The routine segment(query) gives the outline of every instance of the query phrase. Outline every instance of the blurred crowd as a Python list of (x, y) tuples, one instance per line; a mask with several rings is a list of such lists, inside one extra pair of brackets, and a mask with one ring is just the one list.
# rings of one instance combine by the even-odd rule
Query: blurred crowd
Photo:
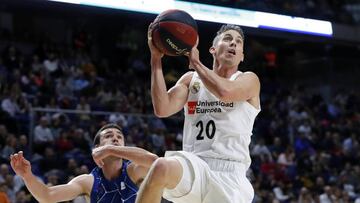
[[(111, 68), (103, 58), (101, 63), (90, 58), (85, 39), (76, 35), (71, 46), (64, 49), (48, 42), (28, 42), (25, 49), (22, 42), (11, 40), (0, 41), (5, 45), (0, 60), (0, 161), (1, 165), (0, 190), (12, 203), (29, 202), (34, 201), (26, 190), (20, 177), (14, 175), (9, 166), (9, 155), (21, 150), (32, 163), (32, 171), (49, 185), (54, 185), (67, 182), (73, 177), (90, 171), (95, 166), (92, 161), (91, 152), (93, 145), (93, 137), (101, 126), (110, 122), (116, 123), (121, 126), (126, 137), (126, 144), (130, 146), (138, 146), (158, 154), (163, 154), (166, 149), (175, 150), (181, 148), (181, 127), (179, 118), (168, 120), (160, 120), (152, 115), (152, 107), (149, 89), (149, 77), (143, 72), (149, 70), (144, 61), (137, 59), (123, 62), (127, 67), (119, 68)], [(70, 113), (61, 111), (56, 109), (63, 109), (77, 111)], [(46, 110), (30, 111), (34, 108), (42, 108)], [(100, 113), (95, 115), (89, 113), (95, 111)], [(129, 46), (121, 47), (127, 51)]]
[[(282, 88), (274, 86), (272, 90), (265, 86), (262, 99), (262, 113), (257, 121), (251, 149), (253, 161), (249, 175), (252, 179), (256, 195), (255, 202), (323, 202), (359, 202), (360, 183), (359, 185), (360, 169), (358, 162), (360, 156), (360, 111), (359, 107), (360, 97), (359, 92), (354, 92), (341, 90), (333, 95), (329, 100), (325, 100), (320, 94), (312, 93), (305, 87)], [(266, 91), (273, 92), (267, 95)]]
[[(95, 166), (91, 158), (92, 140), (97, 130), (105, 123), (115, 122), (123, 128), (127, 145), (141, 147), (162, 156), (165, 150), (181, 150), (182, 130), (182, 115), (176, 115), (170, 119), (160, 119), (153, 116), (150, 92), (150, 78), (148, 60), (144, 51), (145, 47), (133, 42), (130, 37), (143, 36), (133, 29), (126, 35), (120, 35), (115, 45), (118, 50), (118, 63), (114, 65), (109, 58), (92, 54), (93, 47), (98, 46), (87, 32), (76, 32), (68, 45), (53, 43), (50, 38), (39, 41), (30, 40), (19, 40), (8, 34), (0, 33), (0, 103), (0, 202), (25, 203), (35, 202), (27, 190), (21, 178), (14, 174), (9, 165), (9, 154), (22, 150), (27, 159), (31, 160), (33, 173), (49, 185), (54, 185), (67, 182), (77, 175), (87, 173)], [(248, 64), (254, 64), (262, 82), (261, 99), (261, 112), (255, 123), (251, 147), (252, 165), (247, 174), (255, 189), (254, 203), (264, 202), (299, 203), (335, 203), (360, 202), (360, 144), (360, 95), (358, 91), (334, 86), (338, 90), (325, 95), (309, 86), (292, 84), (288, 86), (275, 82), (280, 80), (273, 70), (282, 65), (277, 60), (277, 53), (272, 49), (263, 52), (262, 57), (254, 57), (259, 50), (256, 43), (248, 41), (253, 46), (249, 48)], [(178, 77), (180, 69), (166, 70), (166, 79), (171, 85)], [(85, 201), (80, 197), (72, 202), (80, 203)], [(102, 112), (96, 115), (88, 112)], [(45, 108), (33, 111), (32, 108)], [(178, 59), (172, 58), (177, 65)], [(61, 111), (64, 109), (78, 112)], [(223, 4), (231, 1), (222, 0)], [(298, 1), (287, 1), (294, 4)]]

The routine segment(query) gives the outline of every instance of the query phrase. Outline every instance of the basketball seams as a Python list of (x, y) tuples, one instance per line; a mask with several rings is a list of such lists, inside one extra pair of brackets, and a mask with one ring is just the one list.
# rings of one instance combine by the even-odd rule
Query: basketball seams
[(158, 16), (157, 17), (155, 20), (155, 22), (160, 21), (158, 22), (163, 22), (174, 21), (182, 23), (189, 25), (194, 28), (197, 32), (197, 25), (195, 21), (193, 19), (191, 15), (181, 10), (173, 9), (165, 11)]

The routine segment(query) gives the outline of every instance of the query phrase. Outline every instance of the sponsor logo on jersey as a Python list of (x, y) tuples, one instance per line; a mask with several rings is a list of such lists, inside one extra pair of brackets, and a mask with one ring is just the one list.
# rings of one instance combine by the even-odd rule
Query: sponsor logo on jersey
[(200, 89), (200, 82), (194, 82), (194, 83), (191, 88), (191, 92), (194, 94), (198, 93)]
[(206, 101), (188, 101), (188, 114), (190, 114), (191, 115), (196, 113), (197, 114), (216, 113), (220, 113), (224, 110), (221, 108), (233, 108), (235, 103), (231, 102), (214, 101), (210, 101), (204, 100)]
[(197, 101), (188, 101), (188, 114), (194, 114), (195, 113)]

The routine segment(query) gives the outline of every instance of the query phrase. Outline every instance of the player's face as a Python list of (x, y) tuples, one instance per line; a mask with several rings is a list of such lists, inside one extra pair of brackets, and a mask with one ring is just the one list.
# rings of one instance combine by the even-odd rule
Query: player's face
[(214, 46), (210, 48), (210, 51), (214, 56), (219, 63), (224, 63), (229, 66), (238, 66), (243, 59), (244, 59), (243, 50), (243, 39), (240, 34), (237, 31), (233, 30), (228, 30), (221, 34), (218, 41), (217, 42)]
[(123, 133), (119, 130), (115, 128), (108, 128), (104, 130), (99, 134), (101, 135), (100, 142), (100, 146), (107, 145), (113, 145), (120, 146), (124, 146), (124, 137)]

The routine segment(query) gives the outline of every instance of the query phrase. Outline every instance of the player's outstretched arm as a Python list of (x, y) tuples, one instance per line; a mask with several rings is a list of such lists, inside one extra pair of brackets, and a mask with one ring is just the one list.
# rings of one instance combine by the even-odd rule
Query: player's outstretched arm
[(131, 161), (131, 162), (144, 167), (149, 168), (152, 164), (158, 157), (157, 155), (138, 147), (119, 146), (111, 145), (107, 145), (99, 147), (98, 147), (93, 150), (92, 155), (95, 162), (101, 168), (104, 164), (103, 159), (107, 158), (105, 157), (113, 156)]
[(67, 184), (49, 187), (36, 178), (34, 174), (31, 171), (31, 165), (29, 161), (24, 158), (23, 154), (24, 153), (20, 151), (19, 153), (16, 153), (10, 156), (10, 162), (11, 166), (17, 175), (19, 175), (24, 181), (26, 186), (33, 196), (40, 202), (45, 203), (65, 201), (71, 200), (79, 195), (84, 194), (89, 194), (90, 190), (86, 189), (87, 185), (92, 185), (93, 177), (90, 175), (82, 175), (77, 177), (72, 180)]
[(139, 186), (145, 177), (148, 171), (152, 164), (158, 157), (158, 156), (143, 149), (136, 147), (119, 146), (109, 145), (98, 147), (94, 149), (92, 155), (95, 162), (101, 168), (104, 164), (103, 159), (109, 156), (115, 156), (124, 159), (130, 160), (131, 164), (128, 165), (127, 172), (131, 179), (135, 184)]

